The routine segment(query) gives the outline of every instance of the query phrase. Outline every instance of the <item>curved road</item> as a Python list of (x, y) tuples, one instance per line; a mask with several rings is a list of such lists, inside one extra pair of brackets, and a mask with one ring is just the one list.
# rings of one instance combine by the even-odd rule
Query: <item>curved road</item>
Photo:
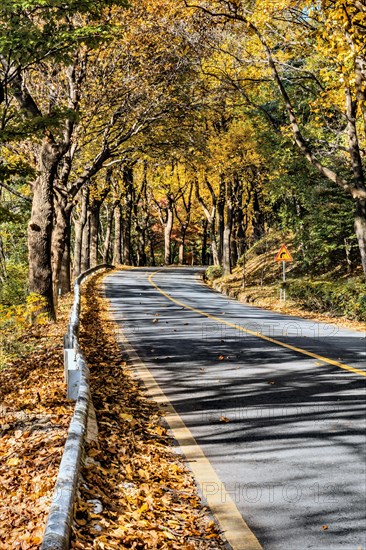
[(105, 279), (105, 290), (116, 319), (128, 339), (188, 428), (219, 476), (201, 487), (204, 498), (215, 492), (224, 502), (229, 496), (265, 550), (366, 550), (366, 483), (365, 470), (366, 416), (365, 405), (366, 343), (365, 334), (243, 305), (212, 291), (198, 280), (196, 268), (161, 269), (139, 268), (112, 274)]

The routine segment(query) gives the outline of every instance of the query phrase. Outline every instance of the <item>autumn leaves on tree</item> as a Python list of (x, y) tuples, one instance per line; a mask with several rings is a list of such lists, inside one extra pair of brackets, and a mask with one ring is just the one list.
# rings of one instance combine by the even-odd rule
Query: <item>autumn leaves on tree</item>
[[(154, 265), (158, 263), (215, 263), (228, 273), (249, 246), (276, 224), (298, 235), (306, 259), (311, 257), (311, 234), (321, 231), (329, 248), (333, 237), (338, 253), (354, 265), (361, 263), (366, 275), (366, 192), (363, 154), (366, 135), (366, 59), (364, 51), (366, 10), (358, 0), (324, 0), (320, 3), (293, 0), (233, 1), (139, 2), (110, 1), (54, 3), (50, 6), (31, 0), (27, 2), (4, 2), (0, 9), (4, 32), (0, 42), (1, 190), (11, 207), (29, 209), (28, 240), (30, 290), (45, 297), (49, 313), (53, 317), (58, 293), (70, 291), (71, 276), (103, 261), (131, 265)], [(315, 204), (325, 195), (345, 219), (355, 222), (333, 226), (319, 208), (318, 222), (310, 224)]]
[[(307, 159), (320, 175), (344, 189), (355, 201), (355, 231), (357, 236), (363, 269), (366, 276), (366, 196), (365, 173), (362, 155), (365, 137), (366, 103), (366, 59), (364, 50), (366, 26), (366, 7), (358, 0), (324, 0), (319, 3), (294, 0), (266, 0), (262, 2), (217, 0), (212, 2), (198, 2), (195, 6), (217, 21), (218, 26), (230, 21), (230, 30), (226, 33), (229, 44), (220, 50), (227, 59), (219, 70), (226, 80), (241, 93), (245, 101), (264, 113), (270, 123), (285, 134), (291, 132), (293, 140), (301, 154)], [(281, 99), (286, 115), (286, 125), (279, 126), (263, 102), (263, 83), (265, 95), (271, 90)], [(233, 36), (237, 38), (236, 45)]]

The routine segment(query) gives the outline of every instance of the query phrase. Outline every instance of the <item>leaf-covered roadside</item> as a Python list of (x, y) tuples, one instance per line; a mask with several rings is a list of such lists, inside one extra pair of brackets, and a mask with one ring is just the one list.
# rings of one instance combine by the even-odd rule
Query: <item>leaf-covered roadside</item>
[(73, 296), (69, 295), (61, 300), (59, 311), (59, 320), (55, 323), (30, 328), (22, 343), (24, 349), (33, 348), (32, 352), (18, 358), (10, 365), (0, 371), (0, 497), (1, 501), (0, 518), (0, 550), (20, 549), (25, 550), (37, 550), (41, 542), (70, 420), (75, 404), (66, 400), (66, 388), (63, 382), (63, 336), (65, 332)]
[(215, 524), (201, 503), (194, 482), (181, 457), (174, 452), (156, 404), (145, 397), (142, 390), (121, 359), (121, 351), (117, 345), (114, 332), (115, 328), (109, 317), (106, 301), (99, 296), (98, 276), (87, 284), (82, 317), (81, 340), (84, 354), (91, 369), (91, 388), (99, 429), (99, 442), (88, 444), (86, 461), (83, 470), (72, 545), (73, 549), (99, 549), (103, 550), (128, 548), (141, 549), (219, 549), (225, 547)]

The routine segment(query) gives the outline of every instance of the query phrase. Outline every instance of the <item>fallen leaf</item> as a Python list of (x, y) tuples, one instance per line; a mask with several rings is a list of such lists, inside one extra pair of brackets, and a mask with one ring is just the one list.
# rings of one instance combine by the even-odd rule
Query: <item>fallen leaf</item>
[(122, 419), (130, 422), (134, 420), (133, 416), (129, 414), (121, 413), (120, 412), (119, 417)]
[(20, 459), (18, 458), (12, 458), (8, 460), (6, 464), (9, 466), (15, 466), (19, 465), (20, 461)]
[(146, 501), (140, 508), (138, 511), (138, 514), (141, 515), (145, 512), (149, 510), (149, 505)]
[(76, 518), (75, 521), (79, 526), (84, 526), (88, 523), (87, 522), (85, 519), (79, 518), (81, 519)]

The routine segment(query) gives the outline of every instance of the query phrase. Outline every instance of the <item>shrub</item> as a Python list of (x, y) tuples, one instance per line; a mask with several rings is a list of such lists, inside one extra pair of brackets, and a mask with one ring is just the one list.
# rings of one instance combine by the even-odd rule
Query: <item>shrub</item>
[(0, 280), (0, 304), (7, 306), (21, 305), (26, 300), (28, 285), (27, 273), (28, 269), (25, 264), (16, 264), (9, 262), (7, 265), (7, 272), (6, 276), (2, 282)]
[(206, 271), (205, 274), (205, 278), (209, 280), (210, 281), (212, 281), (223, 276), (223, 268), (220, 266), (209, 266)]
[(300, 301), (304, 307), (317, 311), (322, 312), (326, 311), (335, 314), (344, 315), (352, 319), (362, 320), (366, 320), (366, 302), (365, 285), (355, 280), (345, 281), (310, 281), (302, 279), (289, 282), (288, 288), (289, 296), (294, 298)]
[(362, 294), (359, 298), (359, 312), (361, 320), (366, 320), (366, 294)]
[(41, 312), (45, 305), (45, 301), (41, 296), (31, 293), (26, 299), (25, 303), (8, 307), (0, 305), (0, 368), (2, 368), (18, 356), (28, 351), (28, 344), (23, 340), (31, 325), (47, 323), (47, 315)]

